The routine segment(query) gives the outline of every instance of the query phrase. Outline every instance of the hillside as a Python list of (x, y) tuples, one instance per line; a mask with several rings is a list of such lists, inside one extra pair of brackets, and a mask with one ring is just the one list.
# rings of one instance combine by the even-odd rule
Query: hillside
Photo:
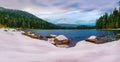
[(0, 8), (0, 24), (4, 25), (3, 26), (15, 28), (25, 28), (40, 29), (51, 29), (55, 28), (55, 25), (46, 21), (43, 20), (27, 12), (18, 10), (8, 9), (1, 7)]

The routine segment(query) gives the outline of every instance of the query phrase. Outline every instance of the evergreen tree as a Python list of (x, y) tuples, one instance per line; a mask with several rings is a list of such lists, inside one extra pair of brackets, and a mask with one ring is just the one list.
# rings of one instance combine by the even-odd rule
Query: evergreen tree
[(43, 20), (27, 12), (18, 10), (8, 9), (0, 7), (0, 24), (4, 25), (8, 27), (17, 28), (26, 28), (41, 29), (52, 29), (57, 28), (56, 25), (53, 24)]
[(119, 4), (119, 10), (118, 10), (115, 8), (112, 14), (109, 15), (106, 13), (97, 20), (96, 24), (96, 28), (99, 29), (107, 29), (116, 28), (120, 28), (120, 1)]

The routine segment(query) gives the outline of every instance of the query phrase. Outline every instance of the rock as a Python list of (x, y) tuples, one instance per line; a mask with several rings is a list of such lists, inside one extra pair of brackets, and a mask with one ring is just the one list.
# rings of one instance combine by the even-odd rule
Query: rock
[(57, 37), (57, 35), (51, 34), (50, 35), (50, 36)]
[(24, 32), (26, 33), (22, 33), (22, 34), (30, 37), (36, 39), (42, 39), (44, 37), (42, 36), (38, 36), (33, 33), (29, 32)]
[(92, 43), (97, 43), (98, 40), (96, 36), (91, 36), (85, 41), (94, 42)]
[(58, 35), (54, 35), (52, 34), (48, 36), (45, 37), (48, 38), (54, 38)]
[(98, 44), (100, 44), (104, 43), (109, 42), (105, 37), (98, 37), (98, 38), (95, 36), (90, 36), (86, 41)]
[(55, 38), (58, 40), (68, 40), (68, 38), (67, 37), (63, 35), (60, 35)]
[(98, 37), (94, 36), (91, 36), (87, 39), (96, 39)]
[(59, 45), (63, 44), (63, 42), (56, 39), (54, 41), (55, 45)]
[(54, 41), (56, 45), (67, 44), (69, 43), (69, 41), (67, 37), (63, 35), (60, 35), (56, 37)]
[(36, 39), (42, 39), (44, 37), (42, 36), (32, 35), (29, 37)]
[(25, 32), (21, 34), (28, 36), (32, 34), (31, 32)]
[(3, 30), (6, 32), (8, 32), (8, 30)]

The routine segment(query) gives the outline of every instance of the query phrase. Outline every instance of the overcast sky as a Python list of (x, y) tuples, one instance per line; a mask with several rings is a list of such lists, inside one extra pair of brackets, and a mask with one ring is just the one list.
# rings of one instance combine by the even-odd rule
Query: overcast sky
[(39, 17), (53, 23), (64, 23), (73, 24), (88, 25), (94, 25), (96, 20), (97, 19), (106, 12), (109, 13), (113, 12), (111, 11), (116, 7), (118, 7), (118, 1), (120, 0), (1, 0), (0, 2), (0, 6), (2, 7), (14, 9), (17, 9), (26, 11), (35, 15), (38, 17)]

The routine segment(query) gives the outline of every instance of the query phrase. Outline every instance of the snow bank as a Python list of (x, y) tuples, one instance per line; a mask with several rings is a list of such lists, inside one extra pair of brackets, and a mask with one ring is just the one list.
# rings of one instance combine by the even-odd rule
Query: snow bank
[(49, 38), (46, 40), (52, 44), (56, 44), (54, 42), (54, 38)]
[(26, 36), (20, 34), (22, 33), (18, 32), (14, 32), (10, 31), (7, 32), (2, 29), (0, 29), (0, 62), (89, 62), (87, 61), (92, 62), (119, 62), (120, 60), (120, 40), (108, 43), (102, 44), (94, 44), (89, 42), (83, 41), (78, 42), (76, 46), (71, 48), (58, 48), (53, 45), (50, 43), (43, 40), (39, 40), (30, 38)]

